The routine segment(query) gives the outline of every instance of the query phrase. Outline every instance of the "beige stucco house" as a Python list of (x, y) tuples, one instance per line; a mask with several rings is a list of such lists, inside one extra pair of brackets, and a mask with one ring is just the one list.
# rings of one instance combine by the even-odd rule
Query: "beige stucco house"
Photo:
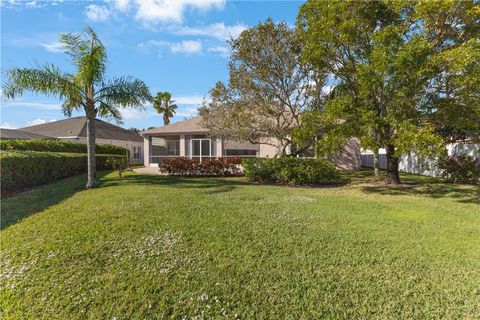
[[(114, 145), (126, 148), (130, 151), (130, 162), (133, 164), (141, 164), (144, 162), (143, 155), (143, 138), (137, 133), (98, 119), (96, 119), (95, 127), (97, 144), (107, 144)], [(86, 117), (74, 117), (65, 119), (27, 127), (19, 129), (20, 131), (32, 134), (40, 135), (65, 141), (69, 141), (83, 143), (87, 144), (86, 127)]]
[[(249, 142), (240, 142), (209, 135), (209, 129), (202, 126), (202, 117), (198, 116), (191, 119), (186, 120), (145, 131), (141, 133), (144, 139), (144, 165), (152, 167), (158, 166), (158, 163), (167, 158), (184, 157), (201, 161), (206, 158), (217, 157), (239, 157), (243, 158), (250, 157), (274, 157), (280, 153), (280, 145), (272, 138), (265, 138), (258, 144), (253, 144)], [(360, 147), (358, 142), (354, 139), (349, 139), (341, 152), (331, 159), (342, 169), (352, 170), (360, 168)]]

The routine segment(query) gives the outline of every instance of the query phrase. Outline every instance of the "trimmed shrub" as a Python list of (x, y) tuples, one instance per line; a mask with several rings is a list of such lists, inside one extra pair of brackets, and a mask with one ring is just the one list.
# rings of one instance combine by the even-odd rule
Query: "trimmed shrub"
[(114, 155), (110, 156), (109, 156), (106, 161), (106, 165), (110, 166), (118, 172), (119, 178), (122, 178), (122, 172), (126, 170), (127, 168), (127, 158)]
[[(87, 153), (87, 144), (79, 143), (68, 141), (51, 140), (41, 139), (32, 139), (30, 140), (0, 140), (0, 149), (10, 151), (31, 151), (54, 152), (79, 153)], [(95, 148), (97, 154), (112, 154), (125, 155), (127, 149), (122, 147), (111, 145), (101, 145), (97, 144)]]
[(337, 183), (342, 181), (339, 173), (336, 169), (334, 164), (324, 159), (312, 159), (289, 157), (281, 157), (279, 158), (261, 158), (243, 159), (242, 164), (245, 175), (252, 181), (263, 183), (274, 183), (296, 185), (315, 185)]
[(470, 156), (464, 155), (457, 156), (452, 156), (442, 159), (440, 159), (438, 163), (439, 167), (442, 171), (442, 177), (449, 182), (453, 183), (457, 183), (480, 184), (480, 159), (476, 159)]
[[(1, 189), (2, 193), (6, 193), (16, 191), (79, 174), (87, 172), (87, 155), (76, 153), (59, 153), (47, 152), (25, 151), (2, 151), (0, 157), (1, 179)], [(96, 166), (97, 170), (101, 170), (112, 169), (112, 165), (107, 162), (107, 159), (114, 157), (125, 158), (125, 155), (108, 155), (98, 154), (96, 157)]]
[(183, 157), (178, 158), (164, 159), (159, 165), (160, 171), (164, 172), (170, 175), (193, 176), (217, 176), (240, 175), (241, 171), (239, 166), (240, 162), (240, 158), (210, 158), (206, 159), (201, 162), (195, 160), (187, 159)]

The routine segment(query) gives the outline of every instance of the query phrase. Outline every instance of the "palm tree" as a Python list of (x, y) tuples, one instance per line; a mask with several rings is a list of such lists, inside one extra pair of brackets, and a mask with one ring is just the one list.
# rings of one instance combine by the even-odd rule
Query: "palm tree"
[(163, 114), (163, 121), (164, 125), (168, 125), (170, 122), (170, 118), (175, 114), (177, 107), (177, 105), (173, 104), (174, 100), (171, 100), (172, 96), (171, 93), (167, 92), (158, 92), (153, 101), (153, 107), (156, 109), (159, 114)]
[(48, 64), (42, 65), (37, 64), (35, 68), (14, 68), (6, 71), (7, 81), (4, 87), (5, 97), (12, 99), (23, 94), (25, 90), (57, 97), (63, 100), (62, 111), (67, 116), (71, 116), (73, 111), (84, 110), (87, 121), (88, 180), (86, 186), (87, 190), (97, 186), (95, 179), (95, 120), (97, 116), (121, 120), (120, 108), (129, 107), (143, 109), (143, 104), (151, 99), (148, 88), (144, 82), (130, 77), (123, 77), (105, 81), (105, 71), (107, 58), (105, 48), (92, 28), (87, 28), (81, 33), (75, 34), (69, 33), (60, 35), (59, 39), (65, 51), (71, 58), (76, 70), (75, 74), (60, 71), (56, 66)]

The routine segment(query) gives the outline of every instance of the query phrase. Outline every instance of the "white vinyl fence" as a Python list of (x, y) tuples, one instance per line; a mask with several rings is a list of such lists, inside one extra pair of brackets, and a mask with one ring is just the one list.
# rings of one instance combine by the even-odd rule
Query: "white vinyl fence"
[[(399, 159), (399, 171), (404, 172), (431, 176), (435, 177), (440, 175), (440, 169), (436, 166), (436, 162), (430, 159), (417, 156), (414, 152), (407, 155), (402, 155)], [(467, 155), (480, 159), (480, 144), (465, 143), (447, 144), (447, 149), (448, 155)], [(373, 167), (373, 160), (374, 156), (372, 152), (368, 150), (364, 150), (361, 155), (361, 163), (362, 167)], [(387, 161), (385, 151), (386, 150), (380, 149), (379, 156), (379, 164), (381, 169), (387, 169)]]

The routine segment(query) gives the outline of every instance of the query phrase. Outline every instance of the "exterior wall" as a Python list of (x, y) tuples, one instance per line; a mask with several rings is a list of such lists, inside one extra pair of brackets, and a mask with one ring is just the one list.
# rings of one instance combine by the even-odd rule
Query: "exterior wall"
[(338, 169), (345, 170), (356, 170), (360, 169), (361, 165), (361, 161), (360, 144), (358, 140), (354, 138), (349, 138), (346, 143), (343, 147), (343, 149), (334, 156), (329, 158), (329, 160), (335, 163)]
[(215, 141), (216, 145), (216, 152), (215, 156), (219, 158), (223, 156), (223, 139), (217, 137)]
[[(436, 161), (429, 159), (423, 158), (412, 152), (406, 155), (399, 156), (399, 171), (408, 173), (424, 175), (435, 177), (441, 175), (441, 170), (436, 165)], [(468, 155), (480, 159), (480, 144), (465, 143), (456, 143), (446, 145), (447, 152), (449, 156), (456, 155)], [(369, 150), (362, 151), (361, 160), (361, 165), (365, 167), (373, 167), (373, 153)], [(385, 151), (384, 149), (379, 149), (379, 164), (381, 169), (386, 169), (387, 165), (387, 161)]]
[(180, 157), (185, 157), (186, 152), (185, 143), (185, 135), (180, 135), (180, 141), (179, 145), (180, 149)]
[(150, 137), (148, 136), (144, 136), (144, 143), (143, 152), (144, 166), (147, 167), (150, 165), (150, 158), (149, 160), (150, 152)]
[[(274, 138), (269, 138), (265, 137), (260, 139), (260, 146), (259, 157), (267, 157), (271, 158), (276, 156), (280, 153), (279, 146), (280, 145), (278, 140)], [(269, 143), (270, 144), (265, 144), (265, 143)]]
[[(145, 152), (144, 147), (144, 143), (135, 141), (116, 140), (97, 138), (96, 140), (96, 144), (105, 144), (118, 146), (126, 148), (130, 151), (130, 164), (141, 164), (145, 161), (143, 160)], [(76, 138), (60, 138), (60, 140), (87, 144), (87, 141), (86, 137), (78, 137)], [(133, 147), (141, 147), (140, 158), (138, 159), (133, 159)]]

